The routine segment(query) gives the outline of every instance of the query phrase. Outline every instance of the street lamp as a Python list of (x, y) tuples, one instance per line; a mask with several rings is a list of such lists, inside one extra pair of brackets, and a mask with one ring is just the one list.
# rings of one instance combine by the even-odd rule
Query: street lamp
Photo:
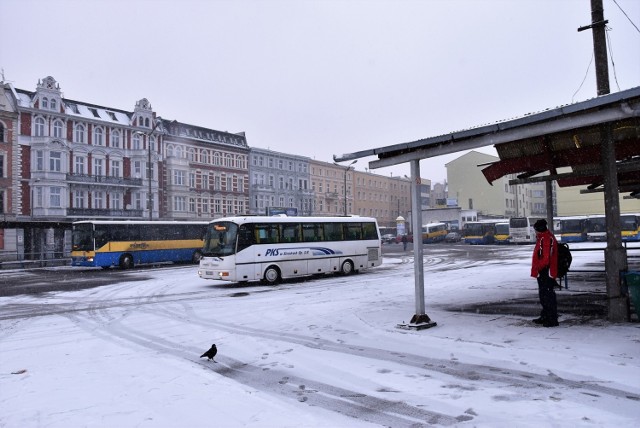
[(153, 220), (153, 205), (152, 182), (152, 158), (151, 139), (155, 131), (158, 127), (162, 128), (162, 119), (158, 116), (155, 120), (152, 129), (147, 133), (139, 131), (134, 131), (134, 134), (144, 135), (147, 137), (148, 159), (148, 199), (149, 221)]
[(353, 160), (350, 164), (346, 166), (338, 164), (335, 162), (333, 163), (337, 166), (346, 168), (345, 169), (344, 174), (344, 216), (347, 216), (347, 184), (346, 186), (347, 180), (347, 173), (351, 168), (351, 166), (357, 162), (357, 158), (356, 160)]

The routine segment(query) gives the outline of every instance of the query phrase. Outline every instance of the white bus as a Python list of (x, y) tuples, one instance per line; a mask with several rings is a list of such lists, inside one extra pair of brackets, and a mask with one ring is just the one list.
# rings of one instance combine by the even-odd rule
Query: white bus
[(509, 219), (509, 228), (510, 242), (514, 244), (531, 244), (536, 242), (536, 234), (533, 228), (536, 221), (543, 217), (513, 217)]
[(259, 281), (274, 284), (283, 279), (317, 274), (340, 273), (347, 275), (367, 268), (378, 266), (382, 263), (381, 246), (376, 219), (367, 217), (334, 217), (238, 216), (218, 219), (210, 223), (206, 234), (198, 273), (201, 278), (236, 282)]

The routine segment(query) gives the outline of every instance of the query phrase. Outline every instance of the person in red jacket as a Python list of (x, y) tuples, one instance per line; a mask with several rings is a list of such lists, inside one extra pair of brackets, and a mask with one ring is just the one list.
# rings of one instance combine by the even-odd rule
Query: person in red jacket
[(540, 219), (533, 225), (536, 232), (536, 243), (532, 258), (531, 276), (537, 279), (540, 303), (542, 307), (540, 317), (533, 320), (534, 323), (541, 324), (545, 327), (553, 327), (558, 326), (557, 304), (555, 290), (557, 271), (557, 257), (558, 245), (555, 236), (548, 230), (546, 220)]

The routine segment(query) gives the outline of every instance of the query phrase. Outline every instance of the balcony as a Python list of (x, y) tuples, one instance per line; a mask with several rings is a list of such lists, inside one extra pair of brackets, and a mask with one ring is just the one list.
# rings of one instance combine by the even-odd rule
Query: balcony
[(132, 186), (142, 186), (144, 182), (142, 178), (126, 178), (122, 177), (100, 176), (93, 176), (82, 174), (75, 174), (71, 173), (66, 175), (67, 182), (72, 183), (86, 183), (95, 184), (95, 183), (111, 185), (117, 185), (129, 187)]
[(141, 218), (143, 215), (143, 210), (139, 209), (132, 209), (128, 210), (122, 209), (104, 209), (82, 208), (67, 208), (67, 216), (78, 217), (104, 217), (137, 218)]
[(326, 192), (325, 194), (325, 198), (328, 199), (337, 199), (339, 196), (337, 192)]

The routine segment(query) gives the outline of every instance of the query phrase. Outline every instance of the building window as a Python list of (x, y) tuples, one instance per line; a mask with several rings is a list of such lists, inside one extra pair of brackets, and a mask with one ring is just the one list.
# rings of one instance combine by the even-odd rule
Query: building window
[(63, 138), (63, 124), (61, 120), (55, 120), (53, 126), (53, 133), (55, 138)]
[(44, 109), (48, 109), (49, 107), (48, 103), (48, 99), (47, 97), (43, 97), (42, 100), (42, 108)]
[(207, 173), (203, 173), (202, 176), (202, 189), (209, 189), (209, 174)]
[(187, 211), (186, 210), (186, 206), (187, 204), (186, 197), (182, 196), (176, 196), (174, 199), (174, 211), (183, 212)]
[(140, 134), (134, 134), (133, 137), (133, 150), (140, 150), (141, 148)]
[(133, 164), (133, 169), (134, 177), (137, 178), (141, 178), (142, 176), (142, 162), (140, 161), (134, 161)]
[(119, 160), (112, 160), (111, 162), (110, 175), (113, 177), (121, 177), (121, 161)]
[(51, 187), (50, 190), (50, 206), (54, 208), (58, 208), (62, 206), (61, 202), (61, 198), (62, 190), (60, 187)]
[(185, 179), (185, 172), (181, 170), (174, 170), (173, 173), (173, 184), (176, 185), (182, 186), (186, 183), (184, 181)]
[(121, 148), (121, 144), (120, 131), (116, 130), (111, 131), (111, 147), (116, 148)]
[(94, 128), (94, 139), (93, 144), (97, 146), (104, 146), (104, 140), (103, 129), (99, 127), (95, 127), (97, 128)]
[(74, 204), (75, 208), (86, 208), (86, 202), (85, 193), (82, 191), (77, 190), (79, 191), (75, 191), (74, 198)]
[(98, 191), (94, 191), (93, 196), (93, 204), (92, 208), (97, 209), (103, 209), (104, 207), (104, 192)]
[(84, 174), (86, 173), (85, 164), (85, 159), (84, 157), (76, 156), (75, 159), (74, 166), (74, 170), (75, 174)]
[(93, 175), (96, 176), (103, 176), (104, 174), (104, 159), (97, 158), (93, 158)]
[(84, 143), (85, 139), (85, 129), (84, 125), (78, 123), (75, 127), (74, 138), (75, 136), (75, 142), (80, 143)]
[(193, 189), (197, 186), (195, 186), (196, 177), (195, 173), (191, 172), (189, 174), (189, 186), (192, 190)]
[(55, 99), (51, 99), (50, 102), (50, 109), (52, 110), (56, 110), (57, 108), (57, 103)]
[(4, 143), (8, 141), (5, 141), (6, 136), (4, 135), (6, 134), (5, 130), (5, 126), (1, 123), (0, 124), (0, 142)]
[(111, 193), (110, 196), (110, 208), (115, 210), (119, 210), (122, 209), (123, 205), (123, 195), (120, 193)]
[(62, 170), (62, 153), (60, 152), (50, 152), (50, 171), (55, 172), (61, 172)]
[(142, 200), (141, 193), (135, 193), (133, 196), (133, 206), (136, 208), (134, 209), (141, 210), (142, 208)]
[(40, 137), (44, 136), (45, 134), (45, 121), (43, 118), (39, 117), (35, 119), (35, 136)]

